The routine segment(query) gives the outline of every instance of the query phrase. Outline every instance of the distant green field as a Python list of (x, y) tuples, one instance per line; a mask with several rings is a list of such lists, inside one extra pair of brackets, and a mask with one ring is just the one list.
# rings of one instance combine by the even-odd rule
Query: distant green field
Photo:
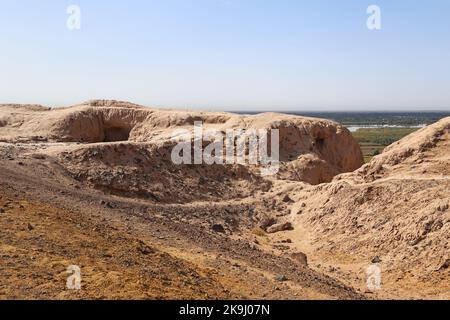
[(360, 145), (363, 153), (365, 162), (369, 162), (373, 157), (381, 153), (385, 147), (418, 130), (417, 128), (391, 128), (388, 127), (384, 128), (366, 128), (360, 129), (353, 133), (353, 136), (356, 138)]

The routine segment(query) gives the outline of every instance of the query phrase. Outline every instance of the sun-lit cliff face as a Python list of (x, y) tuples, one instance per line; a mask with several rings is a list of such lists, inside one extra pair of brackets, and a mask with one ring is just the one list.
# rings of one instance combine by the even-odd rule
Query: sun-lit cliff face
[[(223, 132), (232, 129), (248, 130), (253, 129), (279, 130), (279, 151), (282, 168), (278, 178), (302, 181), (315, 184), (329, 181), (339, 173), (353, 171), (363, 164), (360, 148), (349, 131), (337, 123), (326, 120), (271, 113), (249, 116), (226, 113), (198, 112), (167, 110), (147, 108), (124, 102), (97, 100), (77, 106), (59, 109), (53, 109), (25, 106), (3, 106), (0, 110), (0, 118), (2, 122), (0, 129), (0, 139), (4, 141), (19, 141), (77, 142), (87, 144), (114, 142), (128, 143), (130, 148), (136, 148), (138, 144), (158, 146), (170, 144), (173, 133), (178, 129), (193, 130), (195, 122), (201, 122), (205, 130), (216, 130)], [(88, 150), (107, 148), (109, 146), (91, 146), (87, 145), (83, 147)]]

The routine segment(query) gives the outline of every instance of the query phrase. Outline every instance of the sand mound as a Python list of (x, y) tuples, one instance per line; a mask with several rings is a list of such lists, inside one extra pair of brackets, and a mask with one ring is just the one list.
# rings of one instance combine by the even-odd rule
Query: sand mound
[(304, 189), (294, 193), (295, 204), (303, 203), (302, 213), (292, 219), (309, 228), (319, 251), (328, 252), (330, 256), (353, 260), (366, 261), (368, 266), (374, 256), (381, 257), (383, 270), (399, 276), (393, 281), (399, 281), (410, 276), (415, 277), (414, 281), (422, 283), (430, 290), (439, 284), (439, 279), (445, 275), (445, 264), (450, 258), (450, 192), (450, 152), (450, 118), (446, 118), (437, 123), (415, 133), (392, 145), (371, 162), (355, 172), (338, 176), (332, 183)]
[(368, 164), (360, 168), (353, 176), (357, 175), (367, 181), (372, 181), (377, 179), (390, 177), (413, 176), (425, 177), (428, 175), (446, 176), (450, 174), (450, 167), (448, 166), (450, 155), (448, 151), (450, 148), (450, 118), (445, 118), (434, 124), (420, 130), (387, 147), (382, 154), (376, 157)]
[[(124, 102), (104, 100), (95, 100), (77, 106), (55, 109), (34, 108), (7, 105), (0, 108), (0, 140), (7, 142), (28, 142), (39, 141), (96, 144), (93, 148), (100, 152), (106, 147), (100, 143), (115, 142), (140, 143), (144, 146), (163, 146), (167, 149), (175, 131), (181, 129), (192, 131), (195, 121), (201, 121), (205, 130), (213, 129), (222, 132), (231, 129), (268, 129), (280, 129), (280, 156), (282, 163), (279, 179), (303, 181), (314, 184), (330, 181), (337, 174), (354, 170), (363, 164), (360, 148), (347, 129), (332, 121), (270, 113), (250, 116), (227, 113), (198, 112), (152, 109)], [(102, 160), (109, 165), (115, 166), (120, 154), (110, 156)], [(217, 169), (222, 176), (227, 176), (237, 168), (227, 168), (225, 173)], [(143, 164), (150, 167), (150, 163)]]
[(171, 144), (159, 146), (141, 143), (118, 143), (112, 144), (96, 144), (82, 145), (72, 150), (61, 153), (58, 159), (76, 180), (85, 182), (90, 186), (114, 194), (142, 198), (162, 203), (181, 203), (195, 201), (214, 201), (248, 197), (258, 190), (266, 190), (270, 188), (271, 183), (252, 173), (245, 166), (235, 165), (187, 165), (175, 166), (171, 160)]
[[(399, 288), (406, 282), (404, 292), (392, 291), (387, 297), (414, 297), (412, 288), (419, 288), (419, 297), (435, 297), (450, 290), (449, 272), (450, 264), (450, 117), (404, 138), (390, 147), (363, 167), (360, 148), (348, 130), (333, 121), (271, 113), (250, 116), (226, 113), (162, 110), (119, 101), (95, 100), (76, 106), (54, 109), (38, 106), (0, 105), (0, 160), (5, 166), (4, 173), (8, 178), (18, 172), (30, 186), (45, 184), (51, 191), (50, 199), (57, 195), (66, 198), (66, 191), (53, 187), (59, 183), (82, 195), (94, 193), (92, 205), (111, 211), (121, 207), (125, 215), (135, 214), (152, 222), (164, 217), (164, 223), (175, 224), (177, 233), (183, 230), (197, 242), (205, 240), (197, 234), (201, 230), (220, 238), (220, 246), (233, 236), (245, 245), (232, 249), (240, 253), (245, 246), (245, 256), (258, 249), (291, 259), (296, 253), (322, 272), (325, 265), (333, 266), (349, 267), (349, 277), (342, 273), (332, 274), (353, 287), (365, 289), (365, 268), (373, 263), (381, 264), (383, 271), (383, 288)], [(175, 165), (170, 156), (176, 142), (171, 139), (175, 130), (182, 129), (192, 132), (196, 121), (201, 121), (204, 128), (224, 132), (229, 129), (279, 129), (281, 168), (276, 176), (261, 176), (258, 166), (246, 164), (224, 165)], [(295, 268), (290, 264), (278, 270), (289, 278)], [(251, 262), (265, 263), (263, 256), (258, 255)], [(358, 283), (348, 278), (362, 273)], [(279, 267), (278, 263), (266, 262), (271, 267)]]

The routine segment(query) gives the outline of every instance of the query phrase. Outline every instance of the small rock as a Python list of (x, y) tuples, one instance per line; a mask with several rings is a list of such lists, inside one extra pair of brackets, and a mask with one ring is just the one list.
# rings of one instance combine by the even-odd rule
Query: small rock
[(32, 157), (34, 159), (40, 160), (44, 160), (46, 159), (45, 155), (39, 154), (33, 154)]
[(259, 225), (260, 228), (264, 230), (265, 230), (269, 227), (277, 223), (277, 221), (276, 219), (271, 217), (267, 217), (267, 218), (262, 219)]
[(291, 248), (289, 246), (277, 244), (272, 246), (274, 247), (272, 248), (274, 248), (281, 251), (287, 251)]
[(448, 269), (450, 266), (450, 259), (447, 259), (441, 266), (439, 269), (440, 270)]
[(283, 202), (287, 203), (292, 202), (294, 201), (288, 196), (290, 195), (285, 195), (283, 199)]
[(6, 211), (2, 208), (0, 208), (0, 214), (4, 214), (5, 212)]
[(279, 282), (284, 282), (288, 280), (288, 278), (284, 275), (280, 275), (276, 276), (275, 280)]
[(101, 205), (108, 208), (113, 208), (113, 206), (111, 205), (112, 204), (103, 200), (101, 200), (100, 202), (100, 206)]
[(304, 266), (308, 266), (308, 262), (307, 255), (301, 252), (291, 253), (292, 260), (293, 259), (300, 264)]
[(28, 223), (27, 227), (29, 231), (32, 231), (34, 228), (34, 226), (30, 223)]
[(215, 232), (221, 233), (225, 233), (225, 229), (224, 229), (223, 225), (219, 224), (215, 224), (212, 226), (212, 230)]
[(380, 257), (379, 256), (375, 256), (371, 261), (371, 263), (375, 264), (377, 263), (381, 263), (382, 261)]
[(155, 251), (142, 241), (139, 241), (138, 244), (138, 248), (137, 248), (139, 252), (145, 255), (151, 254), (155, 252)]
[(294, 229), (291, 223), (289, 222), (284, 223), (276, 224), (268, 228), (267, 229), (267, 233), (275, 233), (284, 231), (293, 230)]

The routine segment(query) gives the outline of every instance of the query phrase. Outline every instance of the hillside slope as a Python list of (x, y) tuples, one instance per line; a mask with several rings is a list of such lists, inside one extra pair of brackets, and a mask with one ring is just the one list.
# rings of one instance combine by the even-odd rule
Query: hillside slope
[[(362, 294), (286, 255), (272, 249), (267, 236), (255, 233), (257, 226), (269, 216), (287, 212), (282, 203), (267, 202), (267, 192), (280, 182), (305, 184), (329, 181), (337, 174), (355, 169), (363, 163), (359, 147), (346, 129), (331, 121), (274, 114), (251, 116), (151, 109), (123, 102), (101, 100), (62, 109), (12, 105), (0, 106), (0, 205), (3, 210), (0, 215), (1, 239), (0, 254), (4, 262), (1, 271), (0, 298), (26, 299), (45, 298), (58, 299), (103, 298), (162, 299), (200, 299), (209, 298), (239, 299), (362, 299)], [(222, 130), (237, 128), (280, 129), (282, 167), (279, 176), (262, 178), (257, 167), (249, 165), (174, 165), (169, 157), (173, 144), (170, 139), (174, 130), (181, 128), (192, 130), (193, 122), (201, 119), (207, 127)], [(68, 265), (80, 265), (82, 272), (83, 291), (76, 292), (65, 290), (66, 269)]]
[(410, 135), (388, 147), (382, 154), (374, 158), (371, 162), (354, 172), (337, 176), (332, 183), (310, 188), (297, 192), (295, 200), (305, 204), (302, 214), (292, 218), (300, 225), (310, 231), (314, 247), (329, 260), (349, 265), (355, 263), (360, 269), (368, 266), (374, 257), (379, 257), (386, 277), (386, 286), (394, 296), (398, 294), (417, 298), (426, 296), (448, 298), (450, 282), (450, 209), (450, 118), (445, 118), (437, 123)]

